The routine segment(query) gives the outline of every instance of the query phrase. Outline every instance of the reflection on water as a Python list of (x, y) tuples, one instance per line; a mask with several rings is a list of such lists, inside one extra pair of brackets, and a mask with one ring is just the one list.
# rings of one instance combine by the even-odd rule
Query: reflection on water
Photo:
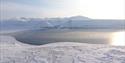
[(114, 32), (113, 34), (112, 32), (111, 39), (111, 45), (120, 46), (125, 46), (125, 32)]
[(125, 31), (115, 32), (117, 30), (113, 31), (115, 30), (112, 31), (108, 30), (110, 31), (106, 30), (108, 31), (104, 30), (97, 31), (95, 30), (87, 30), (89, 31), (83, 30), (45, 30), (47, 31), (40, 30), (36, 30), (34, 31), (30, 31), (19, 33), (18, 32), (16, 36), (15, 37), (16, 39), (24, 43), (36, 45), (41, 45), (50, 43), (61, 42), (78, 42), (83, 43), (98, 44), (105, 44), (119, 46), (125, 46)]

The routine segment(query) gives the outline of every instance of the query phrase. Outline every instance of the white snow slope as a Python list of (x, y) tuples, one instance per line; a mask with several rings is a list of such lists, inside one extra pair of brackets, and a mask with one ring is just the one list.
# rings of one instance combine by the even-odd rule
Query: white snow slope
[(104, 45), (90, 44), (79, 43), (63, 42), (50, 44), (38, 46), (36, 46), (24, 44), (15, 40), (13, 37), (9, 36), (0, 36), (0, 63), (125, 63), (125, 47)]

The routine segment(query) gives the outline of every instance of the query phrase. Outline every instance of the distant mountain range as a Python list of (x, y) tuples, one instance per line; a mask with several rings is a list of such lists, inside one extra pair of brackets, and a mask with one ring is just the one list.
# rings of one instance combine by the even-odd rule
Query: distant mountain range
[(96, 28), (105, 29), (109, 28), (113, 29), (111, 28), (116, 29), (125, 29), (125, 20), (105, 19), (92, 19), (87, 17), (81, 16), (72, 16), (74, 17), (60, 18), (43, 18), (45, 19), (37, 18), (27, 18), (23, 17), (16, 19), (18, 18), (12, 19), (11, 19), (0, 21), (1, 30), (15, 30), (16, 28), (16, 30), (20, 29), (18, 30), (25, 29), (34, 29), (49, 28), (56, 28), (60, 29), (65, 28), (72, 28), (79, 29), (77, 28), (90, 29), (98, 29)]

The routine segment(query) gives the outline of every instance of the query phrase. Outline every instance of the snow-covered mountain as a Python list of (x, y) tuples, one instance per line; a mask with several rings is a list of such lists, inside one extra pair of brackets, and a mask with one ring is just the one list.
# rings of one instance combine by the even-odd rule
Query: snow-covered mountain
[(86, 29), (93, 28), (120, 28), (120, 29), (125, 27), (125, 20), (113, 20), (107, 19), (109, 20), (99, 19), (91, 19), (87, 17), (79, 16), (72, 16), (74, 17), (62, 18), (43, 18), (45, 19), (37, 18), (25, 18), (25, 17), (13, 19), (6, 20), (0, 21), (1, 30), (14, 30), (18, 29), (16, 30), (29, 29), (40, 29), (46, 27), (48, 27), (55, 28), (53, 27), (58, 28), (65, 28), (69, 27), (76, 28), (88, 28)]
[(86, 17), (82, 16), (73, 16), (68, 18), (71, 20), (90, 20), (91, 18)]

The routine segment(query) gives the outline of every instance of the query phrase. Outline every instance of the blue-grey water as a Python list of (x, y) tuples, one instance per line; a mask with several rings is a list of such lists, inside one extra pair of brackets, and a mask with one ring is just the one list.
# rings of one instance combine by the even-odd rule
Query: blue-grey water
[[(91, 30), (87, 29), (86, 30), (82, 29), (49, 29), (47, 30), (32, 30), (21, 32), (15, 33), (15, 35), (14, 35), (17, 40), (24, 43), (35, 45), (39, 45), (51, 43), (60, 42), (77, 42), (84, 43), (99, 44), (107, 44), (112, 45), (113, 43), (113, 39), (114, 41), (113, 37), (116, 36), (115, 40), (117, 38), (117, 40), (123, 40), (118, 38), (117, 37), (119, 37), (119, 34), (122, 33), (122, 35), (124, 35), (124, 36), (121, 37), (124, 38), (125, 35), (122, 32), (125, 32), (122, 30), (113, 30), (107, 29), (109, 30), (103, 29), (92, 29), (94, 30), (90, 29)], [(115, 35), (117, 34), (118, 36)]]

